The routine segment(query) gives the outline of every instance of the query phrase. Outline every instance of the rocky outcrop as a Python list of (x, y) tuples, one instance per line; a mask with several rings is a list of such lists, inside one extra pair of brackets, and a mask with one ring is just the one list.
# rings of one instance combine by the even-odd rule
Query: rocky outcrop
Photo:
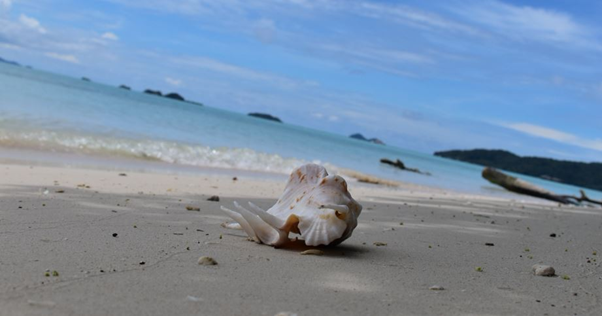
[(165, 95), (164, 96), (164, 97), (176, 100), (182, 101), (186, 101), (182, 96), (176, 93), (172, 92), (173, 93), (169, 93)]
[(163, 96), (161, 92), (162, 91), (147, 89), (143, 91), (145, 92), (143, 93), (159, 96)]
[(277, 122), (282, 123), (282, 121), (277, 117), (273, 116), (269, 114), (261, 113), (248, 113), (248, 117), (249, 116), (260, 118)]
[(351, 138), (360, 140), (374, 143), (376, 144), (385, 145), (385, 143), (379, 139), (377, 138), (371, 138), (369, 139), (365, 137), (361, 134), (360, 133), (356, 133), (349, 136)]
[(123, 85), (123, 84), (118, 87), (125, 90), (131, 90), (131, 88), (129, 86), (125, 85)]

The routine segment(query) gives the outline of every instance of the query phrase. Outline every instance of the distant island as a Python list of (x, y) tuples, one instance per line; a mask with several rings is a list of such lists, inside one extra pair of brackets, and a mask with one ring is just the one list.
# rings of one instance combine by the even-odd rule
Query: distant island
[[(201, 106), (203, 106), (203, 104), (199, 102), (196, 102), (187, 100), (179, 94), (174, 92), (163, 94), (160, 90), (145, 89), (143, 92), (147, 94), (155, 95), (161, 97), (163, 97), (179, 101), (187, 102)], [(121, 85), (120, 88), (129, 90), (130, 88), (127, 86)]]
[(522, 157), (508, 151), (500, 150), (475, 149), (473, 150), (455, 150), (435, 152), (434, 155), (442, 157), (505, 170), (518, 173), (558, 182), (602, 191), (602, 163), (589, 163), (559, 160), (549, 158), (533, 157)]
[(369, 139), (365, 137), (361, 134), (360, 133), (356, 133), (349, 136), (349, 137), (354, 139), (371, 142), (376, 144), (385, 145), (385, 143), (379, 139), (377, 138), (371, 138)]
[(261, 113), (248, 113), (248, 116), (250, 116), (259, 118), (273, 121), (281, 123), (283, 122), (277, 117), (273, 116), (269, 114)]

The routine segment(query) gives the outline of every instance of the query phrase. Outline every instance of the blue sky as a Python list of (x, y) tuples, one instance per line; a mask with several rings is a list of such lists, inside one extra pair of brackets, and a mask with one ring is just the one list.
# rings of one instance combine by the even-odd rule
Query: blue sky
[(226, 0), (214, 1), (196, 0), (98, 1), (0, 0), (0, 56), (42, 69), (115, 85), (126, 84), (138, 90), (149, 88), (179, 92), (186, 97), (212, 106), (244, 113), (255, 111), (271, 113), (290, 123), (348, 135), (359, 131), (369, 137), (379, 137), (389, 144), (425, 152), (448, 149), (503, 148), (524, 155), (537, 155), (569, 160), (602, 161), (602, 21), (602, 2), (594, 0), (518, 1), (450, 1)]

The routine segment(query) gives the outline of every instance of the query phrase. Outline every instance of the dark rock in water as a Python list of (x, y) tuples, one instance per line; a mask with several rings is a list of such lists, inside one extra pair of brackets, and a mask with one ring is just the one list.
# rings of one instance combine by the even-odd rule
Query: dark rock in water
[(369, 141), (376, 144), (385, 145), (385, 143), (379, 139), (377, 138), (373, 138), (369, 139)]
[(356, 139), (360, 140), (367, 141), (369, 140), (362, 135), (363, 134), (357, 133), (355, 134), (353, 134), (348, 137)]
[(123, 84), (118, 87), (125, 90), (131, 90), (131, 88), (129, 86), (125, 85), (123, 85)]
[(369, 139), (365, 137), (361, 134), (360, 133), (356, 133), (349, 136), (351, 138), (360, 140), (374, 143), (376, 144), (385, 145), (385, 143), (379, 139), (377, 138), (373, 138)]
[(162, 96), (162, 93), (160, 91), (156, 90), (146, 89), (145, 91), (144, 89), (144, 93), (145, 93), (158, 96)]
[(260, 118), (277, 122), (282, 123), (282, 122), (279, 118), (268, 114), (260, 113), (250, 113), (247, 115), (254, 117)]
[(14, 61), (4, 60), (6, 59), (0, 58), (0, 62), (3, 63), (9, 64), (17, 66), (20, 66), (20, 64)]
[(428, 172), (423, 172), (418, 169), (414, 168), (409, 168), (405, 166), (405, 165), (402, 161), (398, 159), (395, 161), (390, 160), (386, 158), (382, 158), (380, 161), (381, 163), (390, 165), (394, 167), (398, 168), (402, 170), (413, 172), (426, 175), (432, 175)]
[(185, 100), (181, 95), (171, 92), (173, 93), (169, 93), (165, 95), (164, 96), (164, 97), (181, 101), (185, 101)]
[(86, 77), (82, 77), (81, 79), (82, 81), (91, 82), (91, 80), (90, 79)]

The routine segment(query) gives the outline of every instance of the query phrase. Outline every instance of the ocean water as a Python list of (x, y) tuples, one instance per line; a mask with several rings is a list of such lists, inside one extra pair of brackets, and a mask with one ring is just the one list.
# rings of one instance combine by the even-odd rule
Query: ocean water
[[(289, 124), (281, 124), (207, 106), (201, 106), (59, 75), (0, 63), (0, 152), (15, 148), (36, 151), (85, 154), (103, 157), (140, 159), (194, 167), (214, 167), (287, 174), (295, 167), (306, 162), (318, 162), (326, 165), (328, 169), (338, 170), (349, 169), (381, 178), (452, 190), (461, 192), (509, 196), (502, 190), (498, 190), (481, 177), (481, 166), (454, 161), (389, 145), (383, 146)], [(553, 192), (578, 195), (579, 188), (525, 176), (520, 177)], [(398, 170), (379, 163), (380, 158), (401, 159), (407, 166), (431, 173), (429, 176)], [(591, 198), (602, 198), (602, 192), (586, 190)]]

